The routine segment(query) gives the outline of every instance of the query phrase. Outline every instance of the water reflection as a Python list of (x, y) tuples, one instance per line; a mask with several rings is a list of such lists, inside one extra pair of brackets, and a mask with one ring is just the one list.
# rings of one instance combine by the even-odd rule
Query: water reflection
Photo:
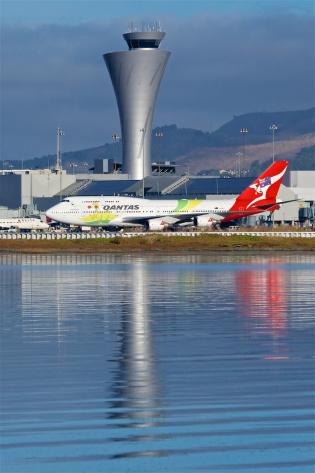
[[(210, 252), (208, 251), (185, 254), (171, 254), (149, 253), (144, 256), (141, 254), (51, 254), (0, 254), (0, 264), (7, 265), (14, 265), (30, 266), (28, 265), (45, 266), (49, 265), (58, 266), (100, 264), (116, 264), (122, 263), (126, 264), (143, 263), (168, 263), (191, 264), (212, 263), (229, 264), (233, 263), (256, 264), (268, 264), (268, 261), (274, 260), (274, 256), (269, 256), (263, 257), (255, 251), (252, 255), (249, 251), (236, 253)], [(277, 257), (277, 261), (283, 264), (288, 263), (288, 264), (311, 265), (315, 263), (315, 257), (312, 252), (298, 253), (283, 253)]]
[(125, 288), (128, 299), (123, 301), (121, 311), (121, 327), (119, 331), (118, 366), (115, 371), (112, 401), (108, 418), (125, 421), (118, 424), (122, 427), (146, 428), (155, 425), (159, 414), (159, 392), (152, 342), (152, 335), (150, 313), (150, 299), (147, 270), (143, 263), (133, 265), (130, 279), (129, 288)]
[[(148, 283), (149, 278), (147, 267), (142, 263), (136, 263), (131, 269), (129, 287), (125, 288), (126, 294), (121, 305), (121, 324), (119, 332), (118, 353), (115, 358), (119, 362), (114, 372), (112, 396), (107, 416), (111, 421), (115, 421), (115, 426), (123, 429), (123, 435), (110, 438), (115, 442), (147, 442), (152, 440), (156, 437), (152, 432), (151, 428), (159, 426), (160, 408), (160, 399), (159, 386), (152, 343), (152, 332), (150, 314), (150, 287)], [(148, 456), (161, 456), (162, 452), (157, 449), (152, 450), (146, 449), (138, 452), (120, 452), (112, 455), (112, 459)], [(137, 429), (144, 429), (141, 434), (137, 433)]]
[(247, 328), (253, 336), (266, 335), (270, 337), (271, 343), (270, 349), (271, 353), (264, 356), (269, 359), (287, 359), (287, 345), (286, 347), (288, 324), (287, 316), (288, 302), (288, 287), (287, 273), (281, 265), (281, 261), (272, 258), (267, 260), (262, 258), (259, 267), (255, 266), (235, 273), (236, 294), (239, 305), (239, 310), (242, 315), (246, 317)]
[[(14, 320), (10, 316), (11, 312), (18, 313), (22, 303), (21, 285), (22, 273), (21, 267), (14, 267), (3, 265), (1, 263), (1, 254), (0, 257), (0, 302), (1, 328), (3, 334), (9, 333), (17, 328), (14, 325)], [(18, 327), (19, 332), (22, 327)]]

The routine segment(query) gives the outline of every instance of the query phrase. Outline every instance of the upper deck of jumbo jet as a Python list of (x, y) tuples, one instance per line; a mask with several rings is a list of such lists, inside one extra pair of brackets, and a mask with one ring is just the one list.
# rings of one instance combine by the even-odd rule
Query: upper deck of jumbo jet
[(88, 203), (92, 202), (95, 203), (101, 201), (111, 201), (118, 200), (122, 202), (125, 201), (130, 201), (130, 199), (139, 203), (143, 202), (143, 200), (151, 200), (149, 199), (145, 199), (131, 196), (109, 195), (108, 196), (104, 195), (94, 196), (96, 195), (92, 196), (72, 196), (66, 197), (60, 202), (68, 202), (79, 203), (77, 202)]

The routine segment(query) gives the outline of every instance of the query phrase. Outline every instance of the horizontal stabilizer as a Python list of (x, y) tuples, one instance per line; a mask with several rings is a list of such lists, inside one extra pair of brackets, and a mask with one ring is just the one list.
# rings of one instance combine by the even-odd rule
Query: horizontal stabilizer
[(279, 206), (283, 205), (283, 204), (300, 201), (302, 199), (290, 199), (292, 200), (282, 201), (278, 201), (275, 203), (271, 203), (263, 205), (256, 206), (255, 208), (267, 211), (269, 208), (275, 206), (273, 205)]

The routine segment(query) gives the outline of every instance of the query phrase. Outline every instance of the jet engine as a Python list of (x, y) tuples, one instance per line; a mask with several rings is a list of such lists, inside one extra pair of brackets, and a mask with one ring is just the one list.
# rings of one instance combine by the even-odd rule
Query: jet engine
[(215, 222), (211, 215), (202, 215), (194, 218), (194, 225), (198, 227), (204, 228), (208, 228), (212, 226)]
[(150, 219), (148, 222), (148, 223), (147, 227), (149, 231), (163, 231), (168, 226), (166, 222), (161, 218), (156, 218), (158, 219)]

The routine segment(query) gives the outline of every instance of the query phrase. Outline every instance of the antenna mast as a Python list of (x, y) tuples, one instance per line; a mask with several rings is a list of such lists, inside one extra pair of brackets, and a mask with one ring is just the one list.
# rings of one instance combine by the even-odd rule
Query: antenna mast
[(64, 136), (64, 134), (63, 130), (59, 127), (57, 129), (57, 144), (56, 163), (56, 170), (61, 171), (62, 169), (61, 150), (61, 136)]

